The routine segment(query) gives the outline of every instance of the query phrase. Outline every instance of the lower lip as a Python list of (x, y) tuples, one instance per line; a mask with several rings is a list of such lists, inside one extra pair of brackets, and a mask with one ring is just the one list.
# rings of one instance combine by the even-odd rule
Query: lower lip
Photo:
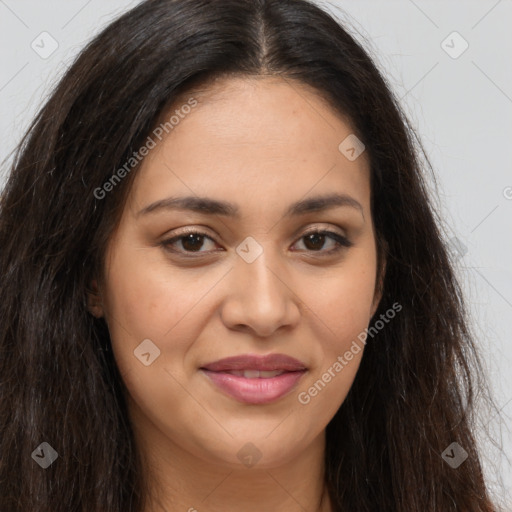
[(269, 378), (257, 378), (251, 379), (227, 373), (210, 371), (205, 369), (200, 369), (216, 386), (226, 393), (240, 402), (252, 404), (265, 404), (273, 402), (290, 392), (297, 384), (300, 379), (306, 372), (306, 370), (301, 371), (287, 372), (275, 377)]

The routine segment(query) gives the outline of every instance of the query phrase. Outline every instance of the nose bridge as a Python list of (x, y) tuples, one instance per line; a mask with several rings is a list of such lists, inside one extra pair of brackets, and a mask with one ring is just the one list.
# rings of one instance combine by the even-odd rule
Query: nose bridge
[(286, 284), (286, 274), (277, 250), (272, 247), (272, 241), (268, 238), (257, 241), (251, 237), (247, 237), (236, 249), (237, 254), (232, 275), (232, 285), (224, 313), (225, 320), (229, 323), (238, 325), (243, 324), (248, 326), (262, 335), (267, 335), (284, 324), (293, 323), (298, 318), (293, 312), (297, 309), (294, 305), (293, 293)]
[[(239, 257), (236, 261), (235, 268), (237, 279), (241, 286), (242, 292), (254, 301), (256, 306), (259, 302), (265, 305), (266, 301), (279, 302), (283, 300), (283, 283), (277, 278), (278, 270), (281, 266), (275, 250), (271, 246), (271, 239), (257, 241), (252, 237), (248, 237), (238, 246), (236, 251)], [(274, 307), (278, 304), (268, 304), (269, 307)]]

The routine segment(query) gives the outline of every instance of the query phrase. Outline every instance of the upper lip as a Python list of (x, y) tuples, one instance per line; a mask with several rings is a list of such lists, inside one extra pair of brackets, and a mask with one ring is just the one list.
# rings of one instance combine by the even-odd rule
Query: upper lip
[(221, 359), (207, 364), (200, 368), (216, 372), (238, 370), (250, 370), (271, 371), (275, 370), (292, 371), (307, 370), (306, 365), (297, 359), (283, 354), (270, 354), (262, 356), (261, 355), (243, 354), (245, 355), (234, 356)]

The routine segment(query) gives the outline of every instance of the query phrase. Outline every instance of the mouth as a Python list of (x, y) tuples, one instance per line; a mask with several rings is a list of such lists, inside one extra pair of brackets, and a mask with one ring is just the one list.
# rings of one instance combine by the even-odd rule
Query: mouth
[(218, 390), (240, 402), (248, 404), (266, 404), (274, 402), (288, 394), (296, 387), (299, 381), (307, 371), (306, 367), (301, 361), (282, 354), (273, 354), (265, 356), (246, 355), (227, 358), (205, 365), (199, 369)]
[(287, 372), (284, 370), (274, 370), (270, 371), (258, 370), (232, 370), (228, 371), (221, 372), (233, 375), (246, 378), (246, 379), (267, 378), (271, 378), (276, 377)]

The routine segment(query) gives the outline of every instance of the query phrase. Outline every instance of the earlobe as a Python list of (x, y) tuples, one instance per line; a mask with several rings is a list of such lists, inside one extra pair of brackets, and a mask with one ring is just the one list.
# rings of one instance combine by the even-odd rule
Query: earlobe
[(102, 300), (97, 281), (96, 279), (93, 279), (90, 284), (90, 286), (87, 290), (87, 308), (90, 313), (96, 318), (100, 318), (104, 316), (103, 305)]

